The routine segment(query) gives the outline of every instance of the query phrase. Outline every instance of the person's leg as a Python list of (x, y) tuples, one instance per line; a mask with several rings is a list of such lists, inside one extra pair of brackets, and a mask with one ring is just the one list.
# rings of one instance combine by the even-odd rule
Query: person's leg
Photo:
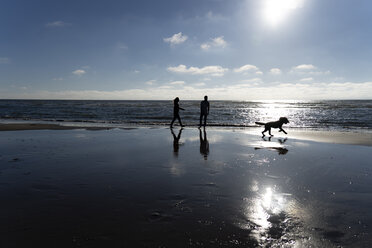
[(204, 118), (204, 128), (206, 126), (207, 116), (205, 113)]
[(202, 125), (202, 121), (203, 115), (201, 112), (200, 116), (200, 120), (199, 127), (203, 126)]
[(172, 129), (173, 124), (176, 119), (176, 116), (174, 116), (171, 122), (170, 126)]
[(180, 116), (179, 115), (177, 116), (180, 126), (183, 127), (184, 125), (182, 123)]

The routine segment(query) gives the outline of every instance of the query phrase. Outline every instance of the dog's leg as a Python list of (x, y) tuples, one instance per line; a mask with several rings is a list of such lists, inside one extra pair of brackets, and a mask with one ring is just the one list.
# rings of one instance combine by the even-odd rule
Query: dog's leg
[(263, 136), (261, 137), (265, 137), (265, 134), (264, 133), (269, 130), (265, 125), (265, 128), (263, 132), (262, 131)]
[(269, 131), (269, 135), (272, 136), (273, 136), (271, 133), (271, 128), (269, 128), (268, 131)]
[(280, 127), (280, 131), (285, 132), (283, 133), (287, 134), (287, 132), (281, 128)]

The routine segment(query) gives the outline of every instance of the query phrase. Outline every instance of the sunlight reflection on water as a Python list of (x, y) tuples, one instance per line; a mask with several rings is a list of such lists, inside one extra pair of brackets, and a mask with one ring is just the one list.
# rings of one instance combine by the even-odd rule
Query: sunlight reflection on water
[(280, 193), (278, 189), (274, 186), (259, 185), (258, 181), (254, 181), (250, 187), (251, 191), (255, 192), (255, 196), (252, 198), (245, 198), (243, 207), (244, 215), (250, 224), (245, 227), (246, 229), (252, 228), (251, 236), (258, 241), (258, 243), (265, 246), (270, 245), (275, 246), (288, 245), (292, 247), (296, 242), (298, 221), (293, 212), (296, 207), (295, 201), (291, 199), (291, 194)]

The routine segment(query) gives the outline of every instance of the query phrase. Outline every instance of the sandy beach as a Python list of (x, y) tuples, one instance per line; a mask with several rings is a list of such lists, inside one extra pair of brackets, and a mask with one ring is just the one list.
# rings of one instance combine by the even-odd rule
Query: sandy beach
[(2, 124), (0, 128), (0, 194), (2, 201), (0, 208), (0, 247), (205, 247), (367, 247), (371, 244), (372, 202), (371, 150), (372, 138), (370, 133), (326, 132), (287, 129), (288, 135), (273, 132), (274, 137), (261, 138), (260, 129), (249, 129), (207, 128), (205, 132), (196, 128), (170, 129), (164, 127), (111, 129), (96, 128), (92, 130), (54, 125), (24, 124), (20, 125)]

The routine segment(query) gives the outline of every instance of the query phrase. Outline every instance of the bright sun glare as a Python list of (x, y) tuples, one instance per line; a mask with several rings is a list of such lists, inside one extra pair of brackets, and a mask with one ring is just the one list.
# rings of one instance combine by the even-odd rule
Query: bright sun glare
[(292, 11), (298, 8), (302, 7), (303, 3), (304, 0), (264, 0), (264, 17), (265, 19), (270, 25), (275, 26), (282, 22), (290, 13)]

